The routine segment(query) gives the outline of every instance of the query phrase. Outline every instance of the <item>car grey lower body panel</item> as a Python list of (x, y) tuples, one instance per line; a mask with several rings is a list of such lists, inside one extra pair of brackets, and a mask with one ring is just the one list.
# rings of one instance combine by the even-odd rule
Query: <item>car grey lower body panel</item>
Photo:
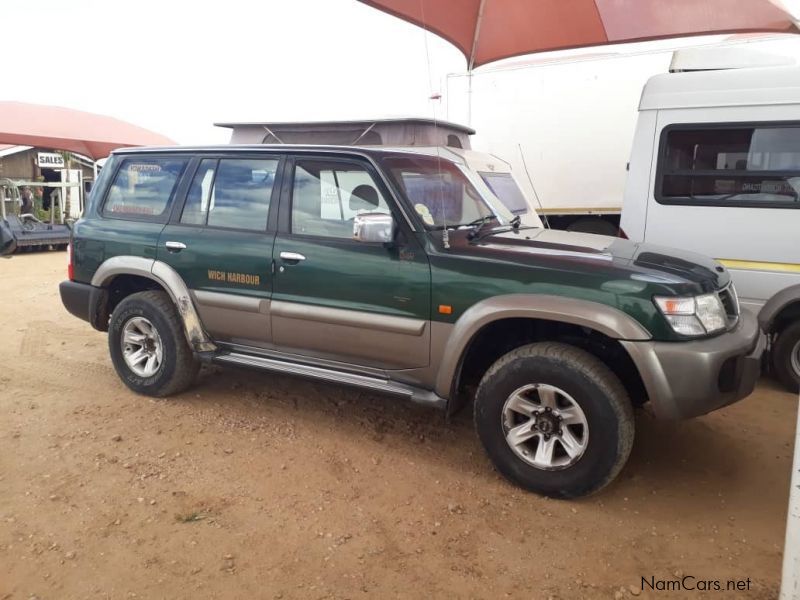
[(683, 342), (625, 341), (620, 342), (633, 360), (643, 381), (656, 417), (672, 419), (688, 418), (702, 415), (740, 400), (751, 394), (760, 373), (761, 356), (766, 346), (766, 337), (759, 327), (756, 317), (750, 311), (742, 310), (737, 326), (733, 331), (712, 338)]
[(394, 370), (428, 366), (430, 362), (430, 329), (426, 320), (398, 316), (273, 300), (270, 307), (273, 342), (275, 347), (283, 351), (304, 355), (311, 355), (338, 361), (362, 364), (366, 366)]
[(205, 328), (216, 341), (238, 341), (249, 344), (265, 344), (271, 342), (270, 303), (269, 299), (200, 290), (193, 290), (192, 295), (202, 322)]

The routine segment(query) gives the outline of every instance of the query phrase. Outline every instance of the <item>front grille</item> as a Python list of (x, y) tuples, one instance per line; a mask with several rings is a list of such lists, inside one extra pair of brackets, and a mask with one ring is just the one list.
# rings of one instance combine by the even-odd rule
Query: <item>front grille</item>
[(738, 298), (733, 283), (731, 283), (717, 293), (724, 307), (727, 318), (728, 326), (731, 327), (738, 321), (740, 311), (739, 307)]

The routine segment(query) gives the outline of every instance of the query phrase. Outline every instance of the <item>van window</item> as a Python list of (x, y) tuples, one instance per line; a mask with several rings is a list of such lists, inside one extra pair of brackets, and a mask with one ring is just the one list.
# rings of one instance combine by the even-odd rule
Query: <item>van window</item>
[(272, 159), (203, 159), (200, 164), (193, 178), (181, 216), (180, 223), (215, 227), (265, 231), (269, 206), (279, 160)]
[(188, 162), (188, 158), (164, 157), (131, 157), (123, 160), (108, 191), (103, 211), (103, 215), (119, 218), (127, 218), (159, 221), (165, 218), (179, 179)]
[(800, 208), (800, 126), (748, 125), (725, 126), (711, 125), (704, 127), (667, 127), (662, 135), (658, 182), (656, 188), (656, 200), (664, 204), (782, 208)]
[(510, 173), (499, 173), (479, 172), (480, 176), (495, 196), (514, 214), (526, 214), (528, 211), (528, 205), (526, 200), (518, 186)]
[(356, 215), (364, 213), (376, 213), (390, 214), (390, 209), (371, 176), (364, 168), (358, 165), (337, 161), (299, 160), (296, 165), (293, 185), (291, 217), (292, 221), (292, 232), (297, 234), (349, 239), (353, 237), (353, 220)]

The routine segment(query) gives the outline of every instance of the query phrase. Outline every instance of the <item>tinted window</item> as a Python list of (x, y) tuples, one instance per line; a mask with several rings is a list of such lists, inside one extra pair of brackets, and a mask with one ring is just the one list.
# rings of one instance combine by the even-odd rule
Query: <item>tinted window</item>
[(278, 164), (278, 159), (203, 159), (200, 164), (193, 178), (181, 217), (181, 223), (209, 226), (264, 231), (266, 227), (269, 205)]
[(486, 184), (498, 199), (514, 214), (524, 214), (528, 212), (528, 205), (521, 191), (510, 173), (479, 173)]
[(311, 161), (297, 161), (295, 171), (292, 200), (292, 232), (300, 234), (351, 239), (353, 235), (353, 219), (357, 214), (378, 212), (386, 214), (390, 213), (388, 205), (368, 172), (360, 166), (341, 162)]
[(660, 185), (656, 191), (656, 198), (663, 203), (668, 203), (730, 206), (779, 207), (800, 208), (800, 127), (746, 126), (700, 128), (670, 128), (663, 134)]
[(163, 217), (174, 195), (177, 183), (188, 161), (184, 158), (162, 157), (136, 157), (123, 160), (108, 191), (104, 208), (104, 214), (122, 218), (129, 217), (158, 220)]

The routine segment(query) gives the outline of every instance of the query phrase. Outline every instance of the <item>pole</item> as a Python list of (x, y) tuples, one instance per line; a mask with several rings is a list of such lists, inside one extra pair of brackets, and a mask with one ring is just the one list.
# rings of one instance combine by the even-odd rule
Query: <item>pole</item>
[(798, 402), (798, 419), (796, 428), (788, 511), (780, 596), (780, 600), (800, 600), (800, 402)]

